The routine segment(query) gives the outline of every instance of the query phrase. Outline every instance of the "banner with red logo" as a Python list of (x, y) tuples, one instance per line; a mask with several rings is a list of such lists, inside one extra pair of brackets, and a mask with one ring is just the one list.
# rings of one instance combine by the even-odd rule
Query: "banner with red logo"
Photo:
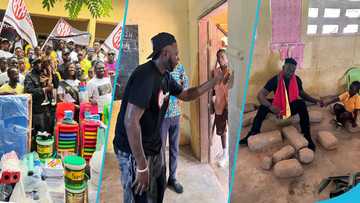
[(116, 55), (117, 56), (119, 52), (120, 47), (120, 43), (122, 30), (122, 22), (120, 22), (115, 28), (112, 32), (104, 42), (101, 47), (102, 48), (103, 48), (105, 52), (107, 52), (111, 50), (115, 51)]
[(26, 7), (24, 0), (9, 0), (8, 6), (4, 16), (3, 23), (7, 23), (11, 25), (17, 32), (21, 37), (22, 38), (34, 47), (35, 47), (39, 44), (37, 44), (37, 39), (30, 16), (30, 15)]
[(80, 31), (73, 27), (67, 22), (65, 20), (61, 18), (57, 23), (52, 31), (49, 36), (52, 39), (59, 39), (63, 40), (67, 42), (72, 41), (76, 44), (84, 46), (88, 46), (90, 41), (90, 33), (82, 31)]

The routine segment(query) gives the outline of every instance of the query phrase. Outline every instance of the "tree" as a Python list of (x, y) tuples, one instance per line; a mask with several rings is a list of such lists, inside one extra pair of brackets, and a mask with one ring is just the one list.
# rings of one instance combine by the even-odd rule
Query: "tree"
[[(65, 0), (65, 8), (68, 12), (70, 20), (71, 19), (76, 19), (83, 6), (86, 6), (87, 8), (90, 12), (92, 16), (92, 17), (97, 18), (105, 16), (109, 16), (109, 13), (112, 9), (112, 4), (111, 0)], [(42, 0), (42, 4), (43, 8), (46, 8), (49, 12), (51, 8), (53, 8), (56, 2), (62, 0)]]

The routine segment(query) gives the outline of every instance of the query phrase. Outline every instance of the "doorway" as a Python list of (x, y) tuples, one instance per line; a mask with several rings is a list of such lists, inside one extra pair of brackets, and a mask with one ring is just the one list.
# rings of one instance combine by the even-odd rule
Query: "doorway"
[[(199, 83), (202, 84), (211, 78), (211, 70), (215, 68), (216, 64), (216, 52), (221, 48), (225, 49), (227, 47), (228, 17), (228, 4), (226, 0), (222, 0), (213, 7), (200, 16), (198, 25), (199, 33), (198, 39), (199, 39), (198, 61), (199, 67)], [(222, 151), (221, 141), (220, 137), (215, 135), (212, 127), (214, 118), (210, 111), (211, 92), (200, 97), (200, 131), (201, 153), (201, 161), (203, 162), (212, 164), (216, 162), (216, 155)]]

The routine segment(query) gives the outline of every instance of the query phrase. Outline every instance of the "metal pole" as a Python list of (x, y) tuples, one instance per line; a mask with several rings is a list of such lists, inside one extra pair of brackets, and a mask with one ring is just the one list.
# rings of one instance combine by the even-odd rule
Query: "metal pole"
[(0, 35), (1, 33), (1, 32), (5, 23), (4, 20), (1, 24), (0, 31)]
[(51, 36), (51, 33), (46, 40), (41, 48), (42, 51), (44, 47), (46, 45), (49, 40)]

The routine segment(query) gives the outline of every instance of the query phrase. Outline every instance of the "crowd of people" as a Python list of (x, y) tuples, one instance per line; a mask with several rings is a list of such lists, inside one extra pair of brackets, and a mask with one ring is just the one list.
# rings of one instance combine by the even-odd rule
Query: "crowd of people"
[[(214, 93), (215, 122), (217, 133), (221, 138), (223, 150), (220, 160), (224, 168), (227, 157), (227, 108), (228, 92), (232, 85), (233, 76), (228, 66), (225, 50), (220, 49), (217, 54), (217, 67), (213, 70), (211, 79), (198, 87), (189, 88), (188, 79), (183, 65), (179, 63), (178, 52), (175, 37), (168, 33), (160, 33), (153, 38), (154, 53), (150, 57), (147, 63), (139, 66), (132, 74), (126, 86), (115, 132), (114, 147), (119, 160), (123, 186), (125, 201), (136, 200), (156, 199), (161, 203), (166, 185), (178, 193), (183, 193), (183, 188), (176, 178), (177, 163), (179, 154), (180, 122), (181, 111), (178, 100), (187, 101), (193, 100), (212, 89)], [(106, 53), (101, 47), (101, 43), (97, 41), (90, 47), (85, 47), (75, 44), (73, 40), (67, 42), (60, 40), (33, 48), (29, 45), (23, 46), (18, 46), (7, 39), (0, 39), (0, 95), (11, 95), (27, 93), (32, 95), (32, 119), (33, 135), (48, 133), (53, 133), (56, 119), (56, 106), (61, 102), (73, 103), (75, 107), (74, 120), (78, 119), (80, 104), (85, 101), (97, 105), (100, 117), (104, 115), (105, 106), (111, 102), (112, 96), (112, 78), (115, 73), (116, 52), (112, 50)], [(167, 137), (169, 137), (169, 167), (170, 171), (167, 183), (165, 183), (166, 176), (164, 154)], [(133, 166), (137, 168), (136, 174), (127, 174)], [(131, 183), (137, 184), (137, 190), (132, 192)], [(33, 138), (31, 151), (35, 150), (36, 145)], [(124, 166), (130, 163), (129, 159), (137, 165)], [(149, 179), (152, 184), (147, 184)]]
[[(95, 41), (92, 47), (86, 47), (78, 45), (74, 41), (54, 40), (50, 43), (42, 44), (36, 48), (29, 45), (22, 46), (3, 37), (0, 41), (0, 95), (11, 95), (28, 93), (32, 95), (32, 119), (33, 135), (39, 132), (44, 132), (53, 133), (55, 122), (55, 117), (56, 105), (61, 102), (73, 103), (76, 108), (75, 116), (79, 110), (79, 106), (81, 102), (90, 102), (97, 105), (101, 117), (104, 112), (104, 106), (111, 102), (112, 92), (112, 78), (115, 72), (116, 54), (114, 50), (106, 52), (102, 49), (100, 41)], [(36, 144), (33, 142), (32, 150)], [(86, 90), (81, 93), (81, 89)]]

